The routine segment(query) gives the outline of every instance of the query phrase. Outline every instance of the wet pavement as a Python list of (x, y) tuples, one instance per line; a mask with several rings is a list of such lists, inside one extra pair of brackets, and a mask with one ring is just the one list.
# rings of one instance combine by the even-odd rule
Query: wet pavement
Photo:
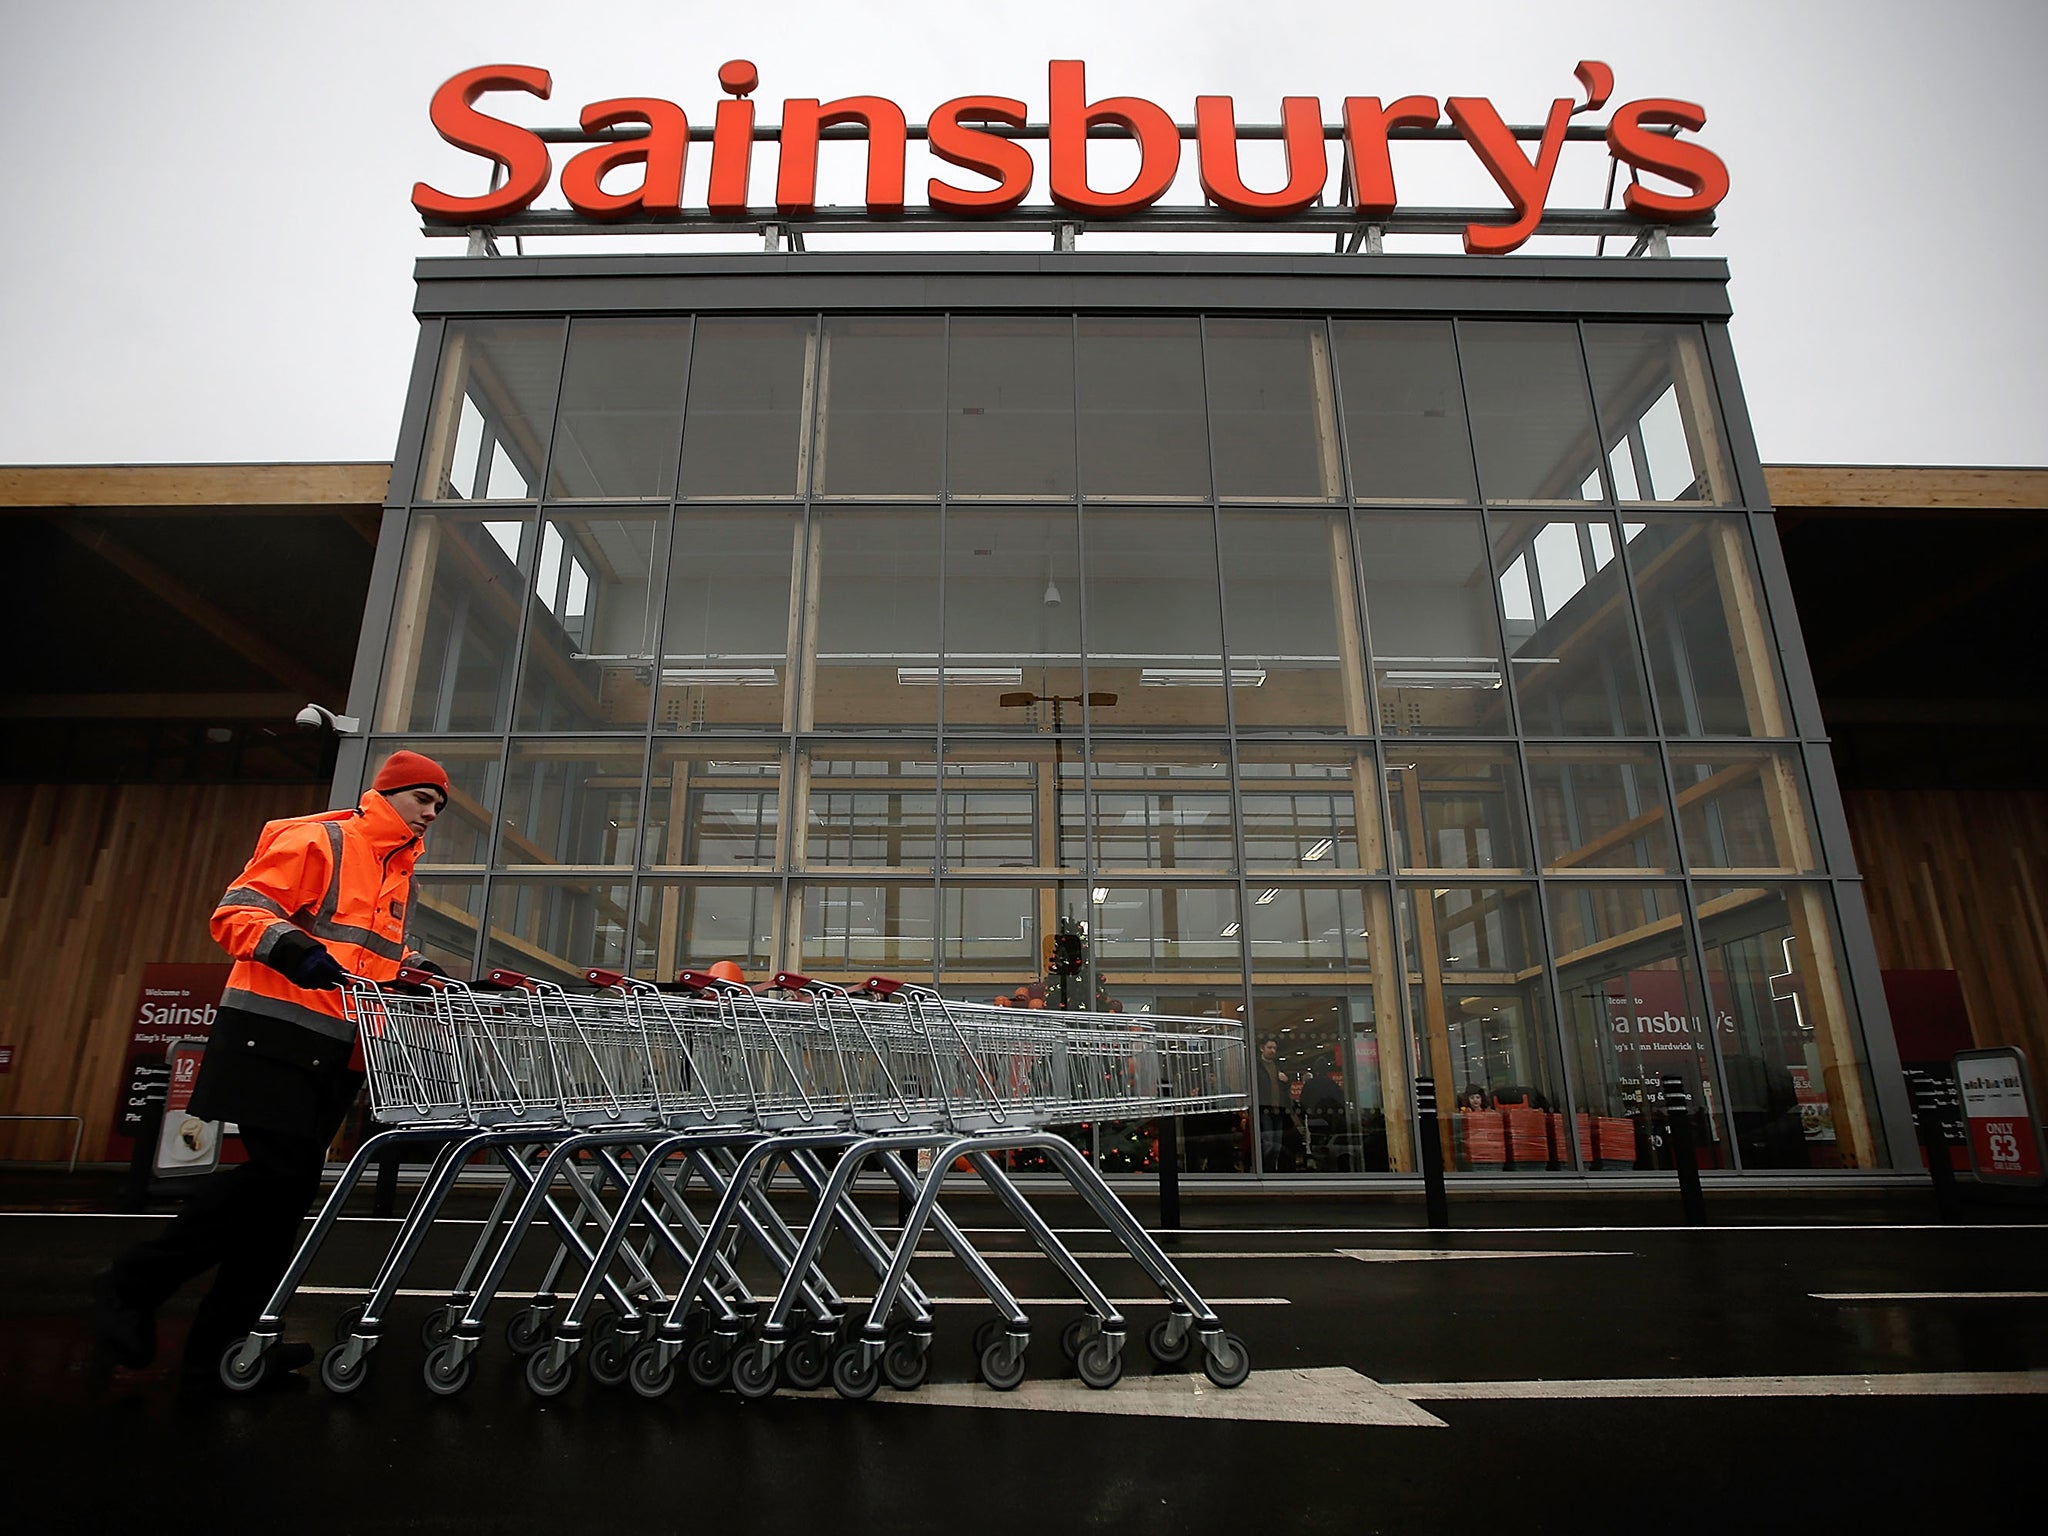
[[(826, 1391), (754, 1402), (681, 1384), (657, 1402), (580, 1379), (559, 1399), (534, 1399), (498, 1329), (520, 1306), (501, 1298), (469, 1390), (444, 1400), (421, 1385), (423, 1296), (401, 1296), (362, 1390), (340, 1398), (313, 1382), (227, 1401), (179, 1391), (174, 1364), (191, 1297), (165, 1309), (160, 1365), (94, 1381), (84, 1298), (89, 1274), (163, 1216), (122, 1212), (113, 1180), (0, 1174), (0, 1433), (10, 1530), (126, 1531), (157, 1523), (232, 1530), (485, 1532), (814, 1528), (857, 1531), (1580, 1531), (1612, 1521), (1667, 1532), (1751, 1522), (1885, 1531), (2039, 1516), (2035, 1452), (2048, 1423), (2048, 1209), (1973, 1203), (1957, 1225), (1936, 1226), (1925, 1190), (1709, 1192), (1710, 1227), (1682, 1227), (1675, 1193), (1453, 1198), (1453, 1229), (1432, 1233), (1409, 1195), (1191, 1193), (1168, 1250), (1252, 1352), (1253, 1377), (1233, 1393), (1150, 1360), (1142, 1331), (1163, 1312), (1128, 1259), (1085, 1260), (1132, 1319), (1126, 1380), (1102, 1393), (1077, 1382), (1057, 1343), (1073, 1294), (986, 1200), (947, 1201), (1034, 1317), (1026, 1385), (998, 1394), (977, 1380), (969, 1337), (989, 1309), (951, 1258), (922, 1258), (914, 1271), (939, 1304), (930, 1383), (851, 1404)], [(363, 1204), (337, 1230), (291, 1314), (291, 1335), (322, 1344), (395, 1230)], [(467, 1191), (424, 1250), (410, 1282), (422, 1290), (458, 1268), (486, 1204)], [(1046, 1200), (1046, 1214), (1084, 1256), (1109, 1250), (1074, 1201)], [(539, 1262), (522, 1260), (507, 1292), (532, 1288)], [(865, 1289), (842, 1255), (833, 1272), (852, 1293)], [(1151, 1222), (1157, 1201), (1134, 1190), (1132, 1208)], [(894, 1201), (863, 1200), (884, 1225)]]

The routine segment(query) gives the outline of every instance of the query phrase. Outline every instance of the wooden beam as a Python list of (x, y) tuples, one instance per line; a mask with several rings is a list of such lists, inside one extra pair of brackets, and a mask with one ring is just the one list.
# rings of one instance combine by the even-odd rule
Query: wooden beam
[(0, 508), (202, 508), (255, 507), (278, 508), (381, 507), (389, 488), (390, 466), (384, 463), (305, 463), (106, 466), (0, 466)]
[(2029, 510), (2048, 508), (2048, 468), (1970, 468), (1871, 466), (1781, 465), (1764, 467), (1766, 483), (1772, 504), (1781, 509), (1834, 508), (1871, 508)]
[(302, 692), (283, 693), (233, 692), (213, 693), (196, 692), (171, 694), (129, 693), (13, 694), (0, 698), (0, 719), (139, 719), (276, 720), (281, 724), (290, 719), (308, 699)]

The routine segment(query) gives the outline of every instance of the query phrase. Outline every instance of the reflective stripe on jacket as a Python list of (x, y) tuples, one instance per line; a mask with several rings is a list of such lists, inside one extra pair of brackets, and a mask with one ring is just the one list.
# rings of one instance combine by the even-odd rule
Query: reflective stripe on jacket
[(211, 917), (210, 933), (236, 962), (221, 1001), (225, 1004), (289, 1022), (336, 1039), (349, 1038), (353, 1028), (343, 1016), (341, 991), (299, 988), (266, 963), (283, 937), (295, 931), (318, 939), (345, 971), (373, 980), (392, 980), (405, 956), (404, 935), (411, 902), (412, 874), (422, 843), (382, 793), (366, 792), (357, 808), (271, 822), (264, 827), (251, 860), (222, 897)]

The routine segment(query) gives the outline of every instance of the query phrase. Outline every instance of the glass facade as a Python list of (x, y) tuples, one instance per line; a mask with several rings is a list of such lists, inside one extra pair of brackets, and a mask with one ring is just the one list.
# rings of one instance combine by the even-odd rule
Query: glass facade
[[(567, 980), (595, 963), (657, 976), (723, 959), (843, 977), (893, 971), (974, 999), (1044, 987), (1046, 942), (1063, 919), (1085, 928), (1092, 974), (1071, 984), (1075, 1004), (1242, 1019), (1255, 1062), (1253, 1110), (1186, 1128), (1194, 1172), (1411, 1175), (1419, 1167), (1414, 1079), (1436, 1080), (1446, 1167), (1469, 1173), (1603, 1172), (1663, 1166), (1639, 1118), (1673, 1076), (1691, 1092), (1702, 1166), (1719, 1170), (1876, 1167), (1888, 1161), (1837, 919), (1805, 741), (1796, 733), (1707, 323), (1421, 315), (945, 311), (584, 315), (551, 318), (429, 320), (434, 382), (410, 407), (419, 449), (378, 648), (369, 761), (407, 745), (450, 764), (454, 802), (434, 830), (418, 899), (435, 957), (459, 973), (496, 964)], [(1079, 1134), (1107, 1169), (1150, 1166), (1147, 1132), (1104, 1125)]]

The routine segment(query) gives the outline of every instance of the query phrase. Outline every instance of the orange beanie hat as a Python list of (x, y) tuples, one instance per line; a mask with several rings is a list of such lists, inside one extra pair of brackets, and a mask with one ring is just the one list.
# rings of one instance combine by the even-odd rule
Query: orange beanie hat
[(401, 749), (393, 753), (380, 768), (371, 786), (373, 790), (387, 794), (418, 787), (428, 787), (437, 790), (445, 803), (449, 794), (449, 780), (446, 770), (437, 762), (419, 753)]

